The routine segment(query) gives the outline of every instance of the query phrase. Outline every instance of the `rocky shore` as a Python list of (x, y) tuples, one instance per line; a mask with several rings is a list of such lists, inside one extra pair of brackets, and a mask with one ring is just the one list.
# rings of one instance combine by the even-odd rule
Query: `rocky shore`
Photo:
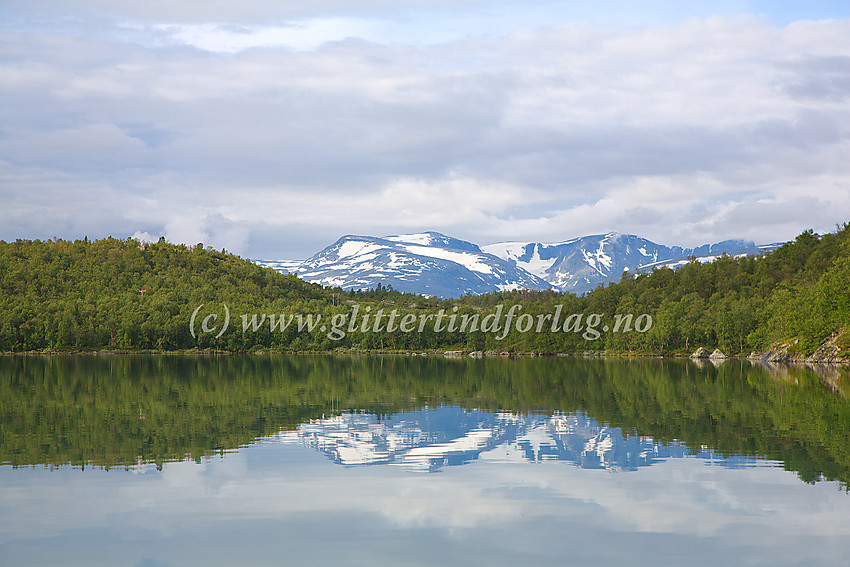
[[(847, 337), (843, 337), (841, 333), (836, 333), (831, 336), (808, 357), (801, 352), (798, 340), (773, 345), (767, 350), (762, 352), (756, 351), (751, 352), (747, 360), (774, 363), (838, 364), (850, 364), (850, 349), (847, 345)], [(700, 347), (689, 356), (694, 360), (709, 360), (716, 361), (723, 360), (729, 358), (717, 348), (711, 353), (705, 347)]]
[(850, 363), (850, 349), (842, 345), (839, 333), (835, 333), (809, 356), (805, 356), (800, 352), (796, 341), (779, 344), (764, 352), (753, 352), (747, 357), (751, 360), (759, 360), (767, 362), (824, 364), (843, 364)]

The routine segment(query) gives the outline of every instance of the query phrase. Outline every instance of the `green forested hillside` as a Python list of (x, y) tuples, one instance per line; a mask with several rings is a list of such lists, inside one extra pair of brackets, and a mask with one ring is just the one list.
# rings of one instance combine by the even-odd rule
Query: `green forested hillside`
[(199, 304), (210, 301), (241, 302), (249, 301), (272, 306), (309, 304), (312, 300), (321, 303), (330, 295), (319, 287), (306, 283), (293, 276), (281, 275), (233, 255), (198, 246), (191, 248), (164, 242), (142, 245), (134, 240), (110, 239), (95, 241), (32, 241), (0, 242), (0, 350), (13, 350), (114, 348), (119, 349), (183, 349), (195, 346), (187, 325), (193, 309)]
[[(153, 350), (213, 349), (230, 351), (363, 349), (368, 350), (491, 350), (515, 352), (625, 352), (649, 354), (689, 353), (699, 346), (719, 348), (728, 354), (746, 354), (784, 341), (803, 354), (809, 354), (828, 338), (839, 333), (838, 343), (850, 348), (850, 225), (846, 224), (834, 233), (820, 236), (808, 230), (772, 253), (759, 257), (732, 258), (725, 256), (705, 265), (694, 261), (675, 271), (663, 267), (642, 275), (624, 274), (621, 282), (597, 289), (583, 297), (552, 292), (513, 291), (445, 300), (399, 293), (384, 285), (370, 291), (346, 292), (303, 282), (294, 275), (283, 275), (222, 251), (166, 243), (141, 244), (134, 240), (23, 241), (0, 242), (0, 351)], [(397, 323), (406, 315), (416, 322), (408, 332), (387, 332), (387, 316), (395, 311)], [(498, 314), (501, 325), (514, 305), (514, 319), (507, 330), (483, 325), (488, 315)], [(279, 318), (300, 316), (315, 324), (281, 326)], [(220, 335), (226, 305), (231, 315), (230, 327)], [(212, 332), (201, 332), (204, 321), (212, 323)], [(615, 333), (616, 314), (633, 316), (623, 318)], [(374, 325), (377, 312), (384, 314), (383, 324)], [(355, 308), (359, 318), (351, 324)]]

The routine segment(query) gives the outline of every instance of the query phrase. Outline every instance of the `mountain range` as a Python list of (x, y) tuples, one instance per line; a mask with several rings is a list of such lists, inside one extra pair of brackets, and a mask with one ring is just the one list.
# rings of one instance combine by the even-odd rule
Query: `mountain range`
[(640, 273), (662, 266), (676, 268), (695, 258), (701, 262), (709, 262), (723, 254), (733, 256), (754, 255), (775, 249), (780, 244), (758, 245), (751, 241), (731, 240), (690, 248), (664, 246), (634, 235), (615, 233), (586, 236), (556, 243), (522, 242), (505, 242), (481, 246), (435, 232), (379, 237), (347, 235), (304, 261), (257, 260), (258, 264), (286, 273), (295, 273), (304, 280), (342, 289), (373, 289), (379, 284), (404, 292), (447, 298), (517, 289), (544, 290), (549, 289), (580, 294), (606, 283), (619, 280), (624, 271)]

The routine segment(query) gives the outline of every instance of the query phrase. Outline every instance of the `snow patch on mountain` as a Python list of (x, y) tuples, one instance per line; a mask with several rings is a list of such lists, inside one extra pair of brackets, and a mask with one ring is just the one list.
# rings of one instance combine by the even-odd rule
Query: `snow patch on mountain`
[(403, 246), (406, 250), (413, 254), (448, 260), (454, 262), (463, 266), (470, 270), (482, 273), (492, 274), (493, 270), (487, 263), (487, 258), (483, 255), (476, 255), (468, 253), (452, 251), (440, 248), (433, 248), (422, 246)]

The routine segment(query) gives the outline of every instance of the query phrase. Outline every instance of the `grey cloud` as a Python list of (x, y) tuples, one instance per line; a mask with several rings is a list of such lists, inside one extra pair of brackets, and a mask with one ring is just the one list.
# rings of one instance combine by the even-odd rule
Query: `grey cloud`
[(243, 0), (239, 2), (211, 2), (204, 0), (182, 0), (178, 2), (167, 0), (67, 0), (60, 2), (48, 0), (7, 0), (8, 8), (23, 9), (44, 18), (55, 18), (67, 15), (107, 15), (118, 18), (155, 21), (190, 22), (237, 22), (241, 24), (263, 24), (287, 19), (329, 16), (373, 14), (377, 12), (399, 12), (404, 10), (453, 8), (486, 4), (487, 0), (363, 0), (355, 3), (343, 0), (314, 0), (310, 2), (283, 2), (272, 0)]
[[(830, 202), (815, 198), (798, 197), (767, 202), (757, 199), (746, 199), (733, 205), (720, 214), (707, 215), (700, 221), (689, 223), (690, 229), (704, 239), (715, 241), (721, 240), (723, 235), (734, 234), (743, 239), (748, 239), (763, 244), (791, 239), (804, 230), (814, 228), (816, 232), (824, 233), (835, 229), (836, 225), (845, 222), (846, 214), (834, 210)], [(840, 202), (845, 206), (850, 205), (850, 193)]]
[(783, 90), (792, 97), (810, 101), (816, 101), (821, 100), (839, 102), (846, 100), (850, 95), (850, 57), (844, 56), (809, 56), (780, 66), (789, 74), (782, 86)]
[[(605, 118), (590, 124), (563, 124), (548, 129), (534, 125), (500, 125), (516, 91), (523, 89), (521, 78), (510, 71), (495, 74), (471, 69), (461, 77), (416, 70), (408, 101), (402, 92), (394, 93), (395, 100), (379, 100), (367, 93), (346, 90), (350, 75), (317, 75), (315, 80), (339, 83), (329, 89), (280, 82), (241, 85), (232, 77), (222, 76), (238, 67), (201, 54), (167, 57), (163, 67), (156, 67), (149, 57), (141, 62), (149, 68), (138, 74), (125, 73), (133, 89), (125, 96), (111, 97), (93, 93), (77, 95), (72, 101), (50, 101), (69, 108), (65, 121), (85, 108), (84, 121), (91, 115), (131, 124), (126, 133), (156, 151), (149, 155), (127, 140), (109, 139), (108, 133), (84, 122), (78, 135), (112, 147), (110, 158), (119, 168), (124, 158), (142, 168), (149, 160), (154, 167), (202, 172), (237, 182), (337, 185), (345, 178), (351, 188), (371, 183), (378, 177), (404, 174), (436, 176), (459, 166), (484, 177), (509, 179), (517, 183), (550, 186), (572, 179), (580, 182), (603, 175), (611, 176), (675, 174), (690, 170), (713, 171), (760, 156), (771, 145), (800, 144), (809, 139), (822, 143), (841, 141), (833, 112), (812, 112), (790, 125), (784, 118), (719, 128), (709, 123), (686, 125), (655, 123), (636, 125)], [(266, 74), (300, 72), (311, 61), (325, 62), (326, 54), (284, 55), (276, 62), (263, 55), (239, 57), (238, 65), (251, 66)], [(392, 49), (361, 44), (362, 57), (356, 62), (381, 79), (394, 80), (401, 61), (394, 61)], [(114, 76), (118, 61), (86, 79), (119, 86), (122, 78)], [(29, 156), (25, 136), (15, 148)], [(387, 68), (372, 61), (389, 56)], [(144, 123), (147, 136), (131, 125)], [(44, 159), (51, 161), (48, 136)]]
[(102, 237), (110, 235), (129, 236), (133, 231), (125, 234), (127, 224), (124, 211), (137, 205), (137, 196), (119, 192), (101, 183), (66, 174), (35, 168), (19, 168), (0, 162), (0, 215), (2, 230), (0, 238), (11, 240), (18, 238), (44, 239), (56, 236), (65, 238)]
[(756, 124), (753, 130), (753, 141), (764, 150), (773, 151), (784, 147), (800, 149), (806, 149), (841, 143), (849, 137), (850, 129), (845, 125), (848, 114), (847, 110), (833, 111), (804, 108), (800, 110), (790, 119), (778, 119), (766, 121)]
[[(850, 57), (845, 46), (820, 45), (816, 36), (806, 39), (815, 51), (835, 51), (833, 56), (799, 60), (798, 36), (783, 47), (764, 45), (743, 33), (739, 43), (714, 51), (714, 36), (692, 39), (679, 27), (639, 31), (572, 29), (528, 32), (496, 40), (473, 39), (425, 49), (348, 40), (305, 53), (267, 47), (223, 55), (174, 44), (153, 48), (108, 37), (5, 33), (7, 49), (0, 74), (0, 156), (5, 194), (0, 239), (29, 235), (78, 237), (137, 232), (210, 240), (210, 244), (258, 257), (303, 256), (349, 232), (385, 233), (437, 229), (480, 241), (536, 237), (558, 240), (598, 228), (637, 232), (670, 244), (702, 244), (678, 241), (677, 225), (708, 230), (722, 239), (768, 233), (778, 227), (768, 217), (718, 213), (714, 208), (764, 200), (792, 206), (806, 188), (829, 187), (835, 196), (826, 216), (809, 207), (794, 207), (799, 220), (780, 224), (776, 238), (789, 238), (791, 227), (837, 223), (850, 175), (844, 149), (849, 136), (847, 98), (841, 97)], [(414, 226), (400, 212), (418, 209), (418, 201), (399, 198), (399, 220), (381, 202), (399, 179), (426, 192), (449, 179), (511, 193), (501, 208), (482, 203), (478, 210), (440, 226)], [(320, 207), (336, 197), (374, 203), (350, 218), (335, 218)], [(641, 191), (630, 197), (623, 187), (669, 182), (669, 195), (654, 201)], [(584, 207), (601, 216), (574, 226), (557, 226), (558, 219)], [(298, 221), (303, 195), (316, 196), (317, 210), (312, 221)], [(729, 24), (731, 30), (752, 29), (754, 38), (765, 31), (747, 19)], [(848, 23), (836, 22), (829, 30), (846, 30)], [(432, 209), (429, 219), (447, 217)], [(684, 41), (688, 53), (675, 50)]]

